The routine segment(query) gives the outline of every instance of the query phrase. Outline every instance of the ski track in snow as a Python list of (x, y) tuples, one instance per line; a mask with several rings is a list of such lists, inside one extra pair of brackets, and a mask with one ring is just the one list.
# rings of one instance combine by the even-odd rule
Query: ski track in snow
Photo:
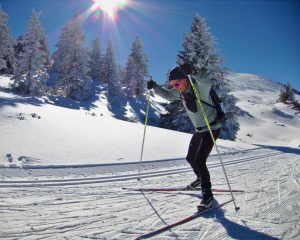
[[(140, 175), (141, 178), (149, 178), (153, 177), (170, 175), (179, 173), (190, 172), (191, 168), (185, 166), (183, 167), (177, 167), (174, 169), (147, 171), (141, 172), (140, 174), (136, 173), (130, 173), (113, 175), (105, 176), (94, 177), (76, 178), (60, 179), (34, 180), (2, 180), (0, 183), (0, 188), (15, 187), (31, 187), (54, 186), (71, 185), (90, 184), (110, 182), (115, 182), (119, 181), (132, 180), (136, 179)], [(259, 160), (263, 158), (270, 157), (282, 154), (280, 153), (276, 153), (272, 152), (274, 153), (269, 153), (261, 154), (257, 156), (253, 156), (230, 160), (224, 162), (225, 166), (229, 165), (233, 165), (246, 162)], [(215, 163), (208, 163), (208, 167), (211, 168), (220, 167), (222, 164), (214, 162)], [(146, 163), (147, 166), (150, 163)]]
[[(143, 166), (142, 173), (142, 181), (136, 182), (137, 173), (133, 169), (112, 174), (104, 171), (102, 175), (95, 174), (98, 169), (93, 168), (90, 172), (88, 168), (75, 170), (67, 169), (49, 171), (36, 169), (32, 170), (10, 169), (8, 174), (4, 169), (0, 169), (0, 173), (3, 179), (0, 183), (0, 227), (0, 239), (123, 239), (133, 239), (150, 231), (174, 222), (191, 214), (196, 211), (196, 207), (201, 198), (201, 194), (196, 192), (135, 192), (121, 189), (121, 186), (128, 187), (162, 187), (183, 186), (193, 180), (194, 176), (190, 168), (183, 161), (181, 166), (175, 165), (170, 169), (165, 169), (151, 164)], [(296, 239), (300, 237), (299, 229), (300, 187), (299, 189), (300, 176), (299, 155), (285, 153), (263, 149), (224, 155), (225, 167), (233, 189), (244, 189), (245, 193), (234, 194), (237, 204), (241, 208), (237, 214), (232, 204), (208, 213), (192, 221), (150, 238), (164, 240), (173, 239)], [(208, 161), (210, 168), (212, 182), (214, 187), (227, 188), (224, 176), (217, 157), (213, 156)], [(230, 194), (215, 194), (215, 198), (219, 203), (230, 199)], [(61, 170), (68, 178), (61, 179)], [(86, 177), (81, 177), (84, 171)]]

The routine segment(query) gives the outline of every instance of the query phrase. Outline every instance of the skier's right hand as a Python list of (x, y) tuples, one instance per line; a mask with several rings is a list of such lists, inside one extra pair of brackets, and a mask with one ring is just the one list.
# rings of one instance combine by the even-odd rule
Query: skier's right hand
[(148, 81), (147, 82), (147, 88), (148, 90), (152, 89), (157, 85), (155, 81), (151, 79)]

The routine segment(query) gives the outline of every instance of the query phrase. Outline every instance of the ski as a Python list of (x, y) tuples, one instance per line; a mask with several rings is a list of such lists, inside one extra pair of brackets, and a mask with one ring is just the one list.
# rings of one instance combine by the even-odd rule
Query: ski
[(176, 226), (181, 225), (197, 218), (205, 213), (206, 213), (215, 209), (216, 209), (220, 208), (229, 203), (232, 202), (232, 199), (227, 201), (210, 208), (199, 212), (197, 212), (189, 216), (171, 224), (169, 224), (156, 230), (150, 232), (142, 235), (136, 238), (135, 240), (146, 239), (152, 237), (168, 230)]
[[(200, 191), (201, 189), (202, 188), (197, 188), (179, 187), (161, 188), (138, 188), (122, 187), (123, 190), (139, 191), (150, 192), (168, 192), (185, 191)], [(226, 189), (212, 188), (212, 192), (219, 193), (229, 193), (230, 191)], [(233, 192), (238, 193), (242, 193), (245, 191), (241, 190), (231, 190), (232, 193)]]

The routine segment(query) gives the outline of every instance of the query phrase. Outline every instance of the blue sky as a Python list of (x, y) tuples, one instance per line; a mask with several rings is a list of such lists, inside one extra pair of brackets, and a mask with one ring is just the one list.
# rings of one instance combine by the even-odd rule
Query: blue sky
[[(228, 68), (235, 72), (253, 73), (283, 83), (291, 82), (294, 88), (300, 90), (300, 66), (299, 62), (300, 50), (300, 1), (283, 0), (175, 0), (131, 0), (127, 6), (118, 12), (118, 21), (112, 21), (101, 16), (96, 20), (97, 14), (93, 13), (84, 21), (83, 26), (88, 45), (98, 36), (101, 40), (103, 52), (105, 51), (108, 38), (112, 38), (116, 51), (119, 64), (124, 65), (132, 43), (136, 36), (141, 36), (145, 52), (149, 60), (149, 72), (157, 82), (162, 83), (166, 80), (166, 71), (175, 65), (176, 56), (181, 47), (182, 40), (185, 33), (189, 31), (194, 15), (198, 14), (205, 18), (207, 23), (216, 39), (217, 47), (224, 60), (223, 66)], [(33, 8), (37, 11), (42, 11), (41, 21), (47, 33), (50, 51), (53, 52), (60, 33), (60, 30), (69, 19), (76, 13), (84, 14), (93, 4), (93, 0), (0, 0), (1, 6), (9, 16), (9, 27), (15, 39), (27, 30), (27, 24)]]

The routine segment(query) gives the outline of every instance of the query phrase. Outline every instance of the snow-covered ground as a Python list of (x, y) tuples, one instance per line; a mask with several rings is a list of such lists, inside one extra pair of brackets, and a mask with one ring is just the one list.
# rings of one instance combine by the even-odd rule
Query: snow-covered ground
[[(184, 186), (194, 179), (193, 173), (184, 159), (191, 135), (153, 127), (147, 127), (143, 163), (141, 171), (141, 181), (137, 181), (140, 153), (144, 127), (143, 124), (126, 122), (112, 118), (113, 113), (107, 109), (107, 99), (103, 96), (88, 109), (75, 102), (59, 99), (38, 99), (12, 94), (5, 90), (8, 85), (8, 78), (0, 75), (0, 178), (0, 239), (134, 239), (140, 235), (180, 219), (194, 213), (202, 195), (197, 192), (176, 192), (170, 193), (122, 191), (122, 187), (153, 187)], [(237, 204), (241, 209), (236, 213), (232, 204), (206, 214), (199, 218), (153, 237), (152, 239), (300, 239), (300, 148), (300, 117), (290, 108), (280, 103), (276, 103), (281, 85), (257, 76), (248, 74), (231, 74), (233, 94), (239, 99), (238, 104), (243, 109), (243, 115), (239, 118), (241, 129), (235, 142), (218, 140), (223, 159), (232, 188), (246, 190), (242, 193), (234, 194)], [(212, 177), (213, 186), (217, 188), (227, 188), (223, 172), (217, 157), (214, 151), (208, 161)], [(229, 194), (215, 194), (216, 201), (220, 203), (231, 198)], [(158, 110), (157, 102), (162, 99), (153, 99), (152, 107)], [(134, 113), (134, 108), (127, 107), (127, 114)]]
[(300, 113), (296, 114), (296, 110), (289, 108), (282, 103), (276, 103), (276, 101), (279, 97), (280, 89), (283, 87), (278, 83), (274, 82), (252, 74), (234, 74), (229, 77), (231, 81), (230, 85), (232, 90), (232, 94), (238, 98), (238, 105), (243, 111), (243, 116), (239, 118), (241, 129), (239, 132), (238, 137), (241, 141), (254, 144), (260, 144), (268, 146), (276, 145), (277, 146), (288, 146), (296, 149), (300, 143)]

